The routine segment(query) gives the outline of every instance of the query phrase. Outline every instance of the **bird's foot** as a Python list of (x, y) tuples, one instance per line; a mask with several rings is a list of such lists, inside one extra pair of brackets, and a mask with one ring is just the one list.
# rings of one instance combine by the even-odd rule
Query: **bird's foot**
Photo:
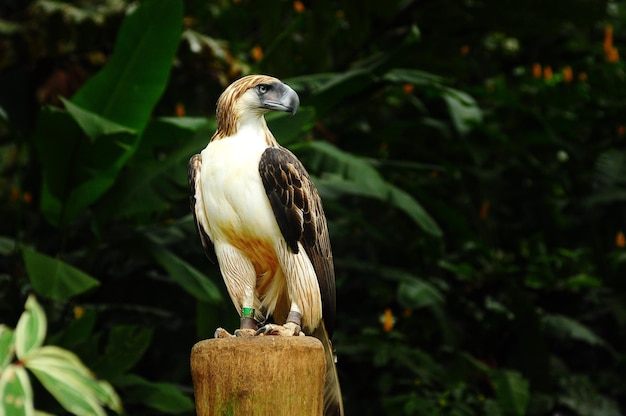
[(229, 333), (229, 332), (222, 328), (217, 328), (214, 334), (214, 338), (221, 338), (244, 337), (252, 337), (256, 335), (257, 331), (256, 329), (247, 328), (243, 328), (235, 330), (233, 334)]
[(251, 337), (255, 336), (257, 331), (256, 329), (246, 328), (242, 328), (234, 331), (234, 335), (237, 337)]
[(214, 338), (229, 338), (234, 336), (224, 329), (220, 327), (216, 329), (214, 333)]
[(252, 318), (245, 317), (241, 319), (241, 327), (234, 331), (234, 335), (222, 328), (217, 328), (214, 334), (214, 338), (220, 338), (243, 337), (251, 337), (256, 335), (257, 329), (258, 327), (255, 320)]
[(302, 317), (301, 313), (294, 310), (289, 312), (286, 321), (286, 323), (282, 325), (274, 324), (268, 324), (256, 331), (256, 335), (267, 335), (290, 336), (305, 336), (304, 332), (302, 332), (301, 325)]
[(256, 335), (266, 335), (289, 336), (305, 336), (304, 332), (301, 330), (301, 326), (294, 322), (286, 322), (284, 325), (268, 324), (262, 327), (257, 331), (256, 330)]

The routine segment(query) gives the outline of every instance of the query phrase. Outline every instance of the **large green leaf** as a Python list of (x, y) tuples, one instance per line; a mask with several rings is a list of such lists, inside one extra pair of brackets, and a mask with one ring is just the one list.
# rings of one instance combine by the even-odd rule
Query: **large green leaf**
[(384, 80), (395, 83), (407, 83), (419, 86), (428, 86), (441, 87), (446, 80), (442, 77), (425, 71), (414, 69), (397, 68), (389, 71), (382, 76)]
[(308, 162), (317, 171), (328, 173), (334, 173), (347, 180), (357, 183), (360, 188), (371, 196), (381, 199), (386, 199), (389, 195), (389, 189), (388, 185), (378, 171), (367, 160), (341, 150), (328, 142), (318, 141), (312, 141), (293, 146), (294, 150), (305, 150)]
[(559, 387), (559, 392), (557, 396), (557, 401), (560, 405), (572, 410), (573, 414), (583, 416), (589, 415), (598, 416), (622, 416), (624, 413), (620, 409), (618, 402), (618, 397), (608, 397), (600, 393), (599, 389), (601, 385), (595, 377), (590, 377), (584, 374), (571, 374), (561, 379)]
[(33, 139), (41, 161), (43, 178), (41, 197), (41, 209), (48, 220), (55, 225), (59, 225), (65, 222), (67, 217), (64, 208), (66, 202), (73, 188), (87, 175), (81, 167), (85, 162), (84, 158), (78, 157), (77, 153), (80, 149), (84, 149), (87, 143), (83, 143), (86, 139), (78, 124), (67, 113), (52, 107), (45, 107), (40, 111)]
[(333, 109), (347, 98), (356, 94), (370, 87), (376, 81), (376, 77), (370, 69), (358, 67), (341, 73), (334, 74), (334, 76), (327, 78), (325, 82), (317, 86), (310, 97), (308, 104), (313, 105), (317, 110), (319, 114), (323, 114)]
[(161, 412), (171, 414), (175, 414), (192, 411), (194, 407), (193, 401), (172, 384), (150, 382), (136, 375), (126, 375), (117, 378), (114, 383), (117, 388), (124, 390), (126, 401), (141, 403)]
[(503, 415), (508, 416), (525, 416), (530, 398), (529, 383), (522, 375), (517, 372), (508, 370), (489, 370), (489, 376), (495, 391), (497, 402)]
[(441, 292), (433, 285), (421, 279), (413, 278), (412, 279), (402, 281), (398, 288), (398, 300), (404, 307), (416, 309), (444, 304), (444, 298)]
[(32, 294), (27, 299), (25, 306), (25, 310), (22, 314), (17, 324), (15, 332), (15, 352), (19, 360), (23, 360), (27, 358), (30, 353), (38, 348), (42, 345), (46, 335), (47, 329), (47, 319), (44, 311)]
[(200, 300), (213, 303), (221, 302), (222, 298), (218, 288), (209, 278), (194, 267), (170, 251), (160, 246), (153, 245), (151, 250), (153, 255), (154, 260), (166, 270), (172, 279), (191, 295)]
[(611, 350), (611, 348), (607, 342), (596, 334), (588, 327), (579, 321), (563, 315), (552, 314), (546, 316), (542, 319), (547, 334), (558, 338), (573, 339), (584, 342), (590, 345), (603, 347)]
[(33, 352), (25, 362), (25, 366), (33, 373), (42, 384), (67, 411), (80, 415), (88, 415), (105, 416), (106, 414), (102, 406), (108, 406), (117, 412), (121, 413), (121, 403), (114, 390), (106, 383), (95, 380), (91, 372), (80, 360), (76, 355), (71, 352), (55, 346), (44, 346)]
[[(66, 322), (62, 329), (58, 332), (48, 336), (48, 344), (56, 345), (62, 347), (73, 350), (79, 345), (89, 338), (93, 331), (97, 318), (96, 307), (75, 306), (75, 315), (77, 315), (73, 320)], [(76, 314), (77, 310), (80, 314)]]
[(101, 356), (95, 364), (91, 365), (93, 371), (97, 373), (99, 377), (106, 379), (112, 379), (132, 368), (139, 360), (149, 346), (152, 339), (153, 330), (131, 325), (120, 325), (112, 328), (108, 336), (108, 340), (104, 355)]
[(320, 192), (338, 195), (344, 194), (365, 196), (387, 202), (406, 213), (416, 224), (426, 232), (436, 237), (441, 237), (442, 233), (436, 222), (423, 208), (416, 199), (404, 191), (385, 181), (378, 171), (367, 160), (345, 152), (326, 142), (314, 141), (292, 146), (296, 152), (306, 152), (307, 164), (315, 171), (324, 172), (323, 176), (315, 180), (316, 185), (320, 188)]
[(450, 88), (444, 88), (443, 98), (448, 107), (453, 124), (460, 135), (466, 135), (475, 127), (482, 122), (482, 112), (473, 97), (462, 91)]
[(389, 200), (393, 205), (404, 212), (419, 226), (425, 231), (431, 235), (437, 237), (442, 237), (443, 233), (435, 221), (426, 211), (418, 201), (405, 191), (391, 184), (388, 185), (389, 193)]
[(82, 87), (71, 101), (64, 100), (68, 113), (48, 108), (42, 111), (38, 120), (34, 140), (43, 164), (43, 181), (41, 205), (46, 218), (54, 225), (63, 225), (76, 218), (90, 205), (100, 198), (114, 183), (120, 170), (137, 148), (141, 134), (149, 119), (151, 112), (165, 88), (180, 37), (182, 16), (182, 4), (180, 0), (151, 0), (144, 3), (125, 19), (120, 30), (114, 52), (108, 64)]
[(4, 324), (0, 324), (0, 373), (8, 364), (12, 362), (15, 353), (14, 340), (14, 331), (10, 328)]
[(29, 378), (23, 366), (19, 364), (12, 364), (0, 372), (0, 416), (34, 416), (35, 414), (33, 403), (33, 393)]
[(215, 128), (215, 121), (204, 118), (163, 118), (151, 121), (144, 133), (143, 139), (135, 155), (121, 175), (119, 180), (107, 195), (103, 205), (98, 207), (98, 217), (102, 223), (112, 217), (120, 217), (164, 211), (175, 201), (180, 199), (182, 188), (186, 194), (187, 174), (186, 165), (191, 155), (200, 151), (206, 146)]
[(167, 83), (174, 58), (181, 36), (183, 11), (182, 0), (151, 0), (142, 2), (140, 6), (124, 19), (118, 35), (113, 54), (105, 67), (85, 84), (72, 99), (73, 103), (114, 122), (141, 132), (148, 122), (153, 108), (163, 92)]
[(478, 124), (482, 121), (482, 112), (473, 97), (462, 91), (448, 87), (444, 85), (446, 80), (442, 77), (424, 71), (413, 69), (393, 69), (383, 76), (384, 80), (396, 83), (409, 83), (421, 87), (430, 87), (440, 96), (441, 96), (447, 105), (451, 117), (452, 123), (459, 134), (464, 135), (468, 133)]
[[(90, 205), (102, 196), (113, 184), (119, 171), (132, 154), (132, 150), (138, 140), (138, 136), (128, 129), (114, 124), (94, 114), (90, 114), (77, 106), (71, 105), (73, 115), (53, 108), (45, 108), (41, 111), (34, 136), (34, 140), (43, 166), (43, 181), (41, 201), (41, 207), (48, 220), (54, 225), (64, 225), (79, 215)], [(92, 137), (85, 134), (79, 126), (80, 122), (85, 125)], [(108, 132), (106, 136), (95, 136), (100, 132)]]
[(598, 155), (595, 164), (594, 175), (599, 187), (616, 189), (625, 185), (626, 185), (626, 152), (615, 149), (611, 149), (605, 151)]
[(61, 99), (67, 111), (78, 124), (86, 135), (93, 141), (99, 137), (121, 133), (128, 133), (135, 134), (136, 132), (129, 128), (111, 121), (104, 117), (87, 110), (62, 97), (59, 99)]
[(334, 78), (339, 75), (336, 73), (316, 73), (314, 74), (309, 74), (283, 79), (283, 81), (296, 91), (300, 92), (305, 91), (318, 90), (324, 85), (330, 82)]
[(42, 296), (57, 300), (64, 300), (76, 295), (80, 294), (99, 285), (99, 281), (78, 269), (58, 259), (47, 256), (25, 246), (22, 250), (23, 258), (29, 278), (36, 292)]
[(14, 252), (16, 247), (15, 240), (4, 236), (0, 236), (0, 255), (3, 256), (7, 256)]
[(595, 164), (594, 180), (596, 184), (592, 193), (585, 197), (585, 203), (590, 210), (595, 210), (597, 206), (619, 203), (623, 203), (626, 199), (626, 152), (615, 149), (611, 149), (605, 151), (598, 155)]

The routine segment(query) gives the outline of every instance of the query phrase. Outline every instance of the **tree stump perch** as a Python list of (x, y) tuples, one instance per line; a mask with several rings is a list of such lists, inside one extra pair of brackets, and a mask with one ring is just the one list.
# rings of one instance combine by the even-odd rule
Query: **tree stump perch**
[(210, 339), (195, 343), (191, 353), (191, 369), (193, 381), (197, 416), (231, 415), (286, 416), (300, 415), (305, 416), (321, 416), (323, 411), (323, 396), (326, 367), (323, 347), (320, 341), (313, 337), (256, 336)]

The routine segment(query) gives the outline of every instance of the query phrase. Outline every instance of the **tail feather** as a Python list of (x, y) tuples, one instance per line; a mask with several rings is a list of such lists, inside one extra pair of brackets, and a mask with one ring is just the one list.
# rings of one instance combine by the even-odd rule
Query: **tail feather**
[(323, 344), (326, 361), (326, 377), (324, 391), (324, 416), (344, 416), (343, 402), (335, 361), (335, 355), (327, 332), (323, 320), (319, 327), (314, 331), (313, 336), (319, 339)]

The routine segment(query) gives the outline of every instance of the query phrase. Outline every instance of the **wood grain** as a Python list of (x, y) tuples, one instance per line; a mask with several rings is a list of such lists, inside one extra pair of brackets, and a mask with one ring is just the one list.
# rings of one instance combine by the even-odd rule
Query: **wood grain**
[(194, 345), (191, 354), (191, 367), (196, 403), (197, 416), (232, 415), (285, 416), (301, 415), (306, 416), (320, 416), (323, 411), (323, 392), (326, 367), (323, 347), (320, 341), (313, 337), (256, 336), (258, 337), (239, 337), (203, 340)]

